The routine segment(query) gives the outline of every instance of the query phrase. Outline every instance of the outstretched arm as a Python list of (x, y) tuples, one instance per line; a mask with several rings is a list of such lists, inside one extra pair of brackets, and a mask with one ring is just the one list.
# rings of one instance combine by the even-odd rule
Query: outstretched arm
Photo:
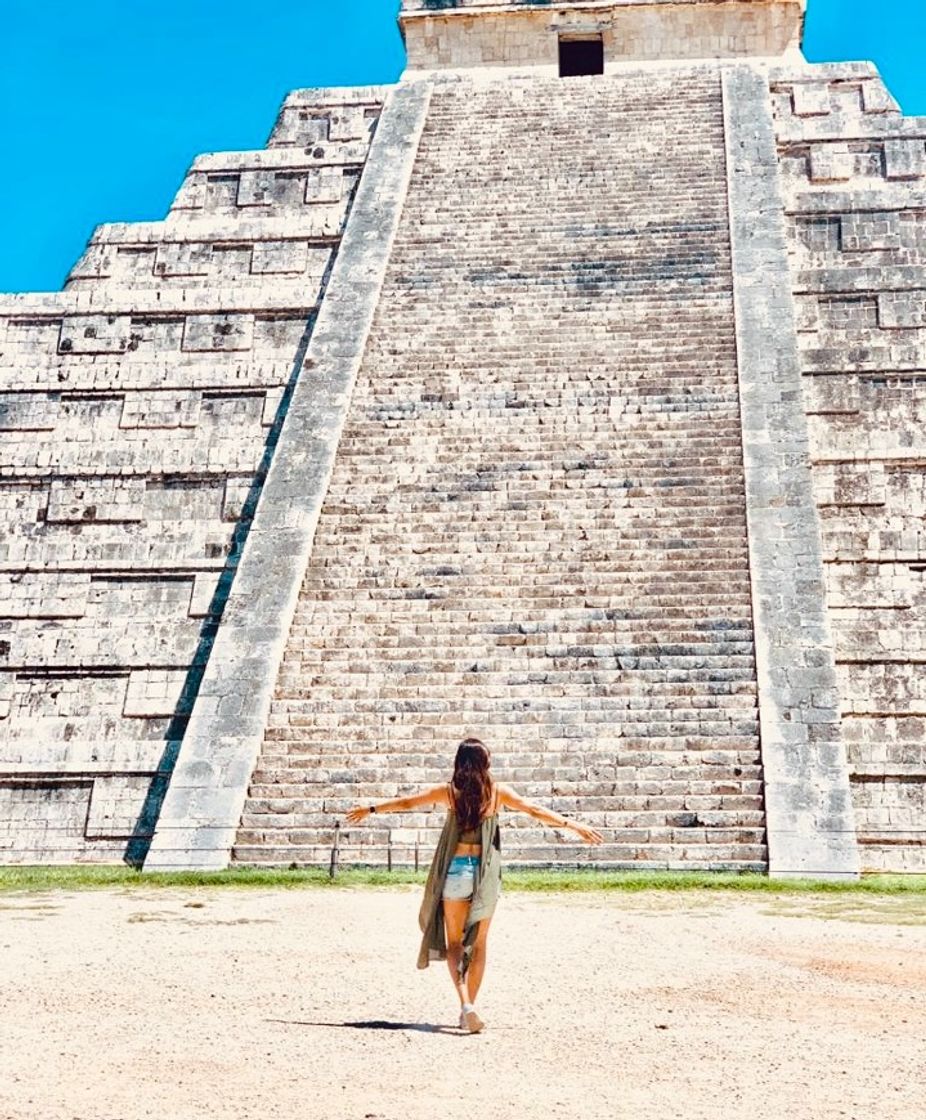
[(348, 812), (346, 819), (347, 823), (352, 824), (360, 823), (372, 813), (381, 813), (404, 812), (435, 805), (448, 805), (448, 792), (446, 784), (430, 788), (420, 794), (404, 798), (374, 803), (367, 806), (356, 807)]
[(543, 823), (555, 827), (567, 828), (577, 833), (585, 843), (600, 844), (603, 840), (602, 835), (595, 830), (581, 824), (569, 820), (560, 814), (546, 809), (524, 798), (507, 785), (499, 784), (499, 803), (514, 811), (522, 812)]

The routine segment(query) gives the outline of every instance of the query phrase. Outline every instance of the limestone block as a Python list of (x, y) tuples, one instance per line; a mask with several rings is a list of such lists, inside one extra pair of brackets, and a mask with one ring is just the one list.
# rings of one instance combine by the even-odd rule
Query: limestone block
[(110, 274), (111, 279), (123, 282), (132, 282), (153, 277), (157, 258), (157, 250), (150, 246), (120, 246), (112, 249), (110, 259), (111, 263)]
[(883, 251), (901, 248), (901, 215), (897, 212), (866, 212), (860, 213), (846, 213), (840, 217), (841, 237), (841, 246), (844, 251)]
[(57, 394), (15, 392), (0, 395), (0, 431), (37, 432), (53, 431), (57, 426), (59, 414), (60, 398)]
[(195, 576), (189, 608), (189, 617), (198, 618), (208, 617), (216, 591), (218, 580), (216, 574), (206, 573), (200, 573)]
[(332, 109), (329, 116), (328, 131), (328, 139), (333, 141), (363, 140), (367, 135), (367, 125), (365, 111), (363, 105), (347, 105), (342, 107)]
[(243, 207), (261, 205), (266, 205), (274, 201), (277, 190), (277, 174), (273, 171), (243, 171), (240, 176), (236, 199), (237, 205)]
[(818, 217), (800, 217), (792, 219), (791, 228), (792, 236), (796, 243), (805, 250), (808, 256), (838, 251), (840, 247), (840, 221), (838, 217), (825, 215)]
[(857, 333), (868, 332), (878, 328), (878, 302), (875, 297), (867, 295), (857, 296), (831, 296), (818, 299), (818, 313), (820, 326), (825, 329), (842, 333), (852, 332)]
[(207, 276), (212, 268), (212, 245), (208, 243), (167, 242), (158, 248), (153, 271), (155, 275), (165, 278), (180, 276)]
[(129, 674), (123, 710), (122, 714), (128, 718), (172, 717), (182, 710), (180, 700), (189, 674), (184, 670), (170, 670), (142, 669), (133, 671)]
[[(926, 327), (926, 291), (919, 292), (885, 292), (878, 296), (878, 323), (882, 329), (906, 329)], [(924, 269), (924, 282), (926, 282), (926, 269)]]
[(4, 673), (0, 673), (0, 721), (5, 721), (9, 719), (11, 712), (12, 701), (15, 691), (15, 676), (11, 673), (8, 672)]
[(802, 332), (815, 332), (819, 330), (822, 324), (819, 298), (814, 295), (802, 295), (795, 297), (795, 312), (797, 331)]
[(900, 113), (899, 106), (880, 78), (874, 78), (861, 83), (862, 102), (863, 112), (871, 114), (889, 114), (894, 115)]
[(50, 486), (46, 521), (50, 523), (124, 522), (137, 522), (143, 519), (142, 511), (145, 491), (145, 481), (140, 479), (100, 478), (96, 479), (73, 479), (63, 480), (53, 479)]
[[(254, 327), (254, 352), (262, 358), (276, 352), (291, 355), (296, 351), (310, 327), (309, 312), (262, 316), (257, 318)], [(276, 384), (286, 383), (292, 367), (280, 370), (281, 376), (276, 377)]]
[(793, 114), (798, 117), (808, 117), (828, 115), (832, 110), (831, 89), (828, 82), (802, 82), (793, 84), (792, 91)]
[[(60, 314), (54, 317), (47, 315), (37, 316), (11, 316), (0, 319), (0, 338), (2, 338), (2, 358), (4, 368), (11, 367), (30, 356), (34, 361), (42, 355), (50, 355), (56, 353), (62, 327), (62, 318)], [(22, 389), (32, 389), (35, 385), (23, 384)]]
[(823, 464), (816, 467), (813, 473), (814, 490), (817, 504), (821, 506), (885, 506), (887, 498), (887, 483), (884, 463), (867, 463), (862, 467), (852, 464)]
[(327, 112), (319, 110), (312, 111), (302, 108), (285, 106), (277, 121), (270, 139), (271, 145), (292, 144), (310, 144), (328, 141), (329, 117)]
[(919, 139), (914, 140), (886, 140), (884, 144), (884, 175), (889, 180), (912, 180), (926, 177), (926, 141)]
[(225, 490), (222, 514), (224, 520), (237, 523), (243, 514), (244, 506), (251, 491), (252, 481), (251, 477), (241, 478), (229, 477), (225, 483)]
[(104, 277), (110, 274), (115, 253), (111, 246), (91, 242), (72, 269), (69, 275), (69, 280), (82, 278), (93, 279)]
[(4, 824), (0, 834), (21, 857), (31, 862), (67, 863), (82, 846), (92, 782), (87, 780), (71, 780), (61, 779), (0, 786), (0, 820)]
[(842, 182), (852, 179), (854, 168), (854, 157), (847, 144), (843, 142), (811, 145), (809, 159), (809, 178), (812, 183)]
[(210, 272), (202, 281), (206, 285), (223, 283), (236, 284), (247, 282), (250, 265), (252, 245), (245, 243), (235, 244), (212, 244)]
[(132, 330), (132, 321), (129, 315), (84, 315), (67, 317), (61, 325), (58, 347), (59, 353), (91, 354), (115, 354), (124, 353), (128, 348)]
[(127, 393), (124, 399), (119, 427), (126, 429), (164, 429), (195, 428), (199, 422), (202, 394), (198, 392), (190, 392), (179, 394), (167, 391), (162, 393)]
[(880, 607), (895, 609), (904, 609), (913, 607), (923, 584), (905, 564), (830, 563), (827, 568), (828, 597), (832, 606), (842, 608), (856, 607), (866, 609)]
[(267, 241), (256, 243), (253, 248), (250, 269), (253, 275), (287, 274), (304, 274), (308, 265), (309, 249), (306, 241)]
[(926, 682), (920, 666), (902, 661), (874, 661), (870, 662), (849, 662), (840, 667), (840, 691), (843, 698), (844, 711), (860, 714), (873, 713), (899, 716), (911, 710), (922, 710), (922, 705), (926, 699)]
[(74, 742), (77, 729), (90, 727), (94, 718), (99, 720), (95, 738), (113, 735), (112, 717), (121, 712), (126, 684), (125, 674), (90, 676), (78, 673), (61, 673), (49, 676), (38, 674), (17, 676), (13, 693), (10, 724), (4, 733), (8, 738), (25, 737), (32, 743)]
[(172, 210), (197, 210), (204, 208), (207, 191), (207, 177), (204, 173), (195, 171), (188, 174), (176, 196), (172, 205)]
[(281, 404), (284, 396), (284, 389), (274, 389), (266, 391), (261, 423), (265, 427), (270, 427), (276, 422)]
[(96, 777), (92, 784), (84, 833), (88, 839), (101, 838), (128, 838), (134, 835), (151, 782), (151, 777), (147, 775), (112, 775), (104, 777)]
[(327, 167), (310, 170), (306, 180), (305, 201), (309, 203), (341, 203), (347, 189), (354, 180), (346, 175), (343, 169), (338, 167)]
[(187, 351), (213, 351), (217, 352), (238, 351), (246, 351), (252, 348), (254, 333), (254, 317), (246, 315), (220, 315), (188, 315), (184, 322), (182, 350)]
[(86, 614), (90, 580), (89, 574), (82, 572), (62, 572), (43, 574), (28, 572), (2, 572), (0, 578), (0, 618), (81, 618)]

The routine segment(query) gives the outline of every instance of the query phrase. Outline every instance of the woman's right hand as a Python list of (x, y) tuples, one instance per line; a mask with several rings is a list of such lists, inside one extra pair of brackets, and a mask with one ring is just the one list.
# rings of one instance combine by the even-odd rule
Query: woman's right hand
[(346, 820), (348, 824), (358, 824), (363, 822), (370, 813), (369, 807), (364, 806), (362, 807), (356, 807), (348, 812), (346, 816)]

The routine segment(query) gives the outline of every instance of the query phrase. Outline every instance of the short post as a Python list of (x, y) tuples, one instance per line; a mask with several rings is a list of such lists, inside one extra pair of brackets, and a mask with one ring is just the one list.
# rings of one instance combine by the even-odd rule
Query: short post
[(340, 830), (340, 822), (336, 820), (334, 831), (334, 836), (330, 862), (329, 877), (333, 880), (336, 876), (338, 869), (339, 852)]
[(392, 830), (389, 830), (387, 845), (387, 871), (391, 873), (393, 869), (393, 853)]

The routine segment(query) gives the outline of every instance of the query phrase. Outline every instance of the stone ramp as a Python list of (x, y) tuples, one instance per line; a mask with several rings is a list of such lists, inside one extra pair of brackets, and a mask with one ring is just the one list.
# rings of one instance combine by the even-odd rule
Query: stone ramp
[[(498, 775), (566, 813), (580, 813), (607, 834), (595, 862), (704, 867), (766, 866), (739, 418), (720, 79), (716, 67), (695, 70), (475, 87), (436, 86), (380, 303), (343, 434), (234, 853), (238, 863), (321, 862), (329, 855), (334, 822), (349, 806), (446, 779), (456, 740), (477, 733), (491, 745)], [(408, 862), (436, 836), (437, 818), (423, 813), (341, 833), (342, 859), (367, 863)], [(505, 835), (511, 862), (583, 862), (591, 852), (520, 822)]]

